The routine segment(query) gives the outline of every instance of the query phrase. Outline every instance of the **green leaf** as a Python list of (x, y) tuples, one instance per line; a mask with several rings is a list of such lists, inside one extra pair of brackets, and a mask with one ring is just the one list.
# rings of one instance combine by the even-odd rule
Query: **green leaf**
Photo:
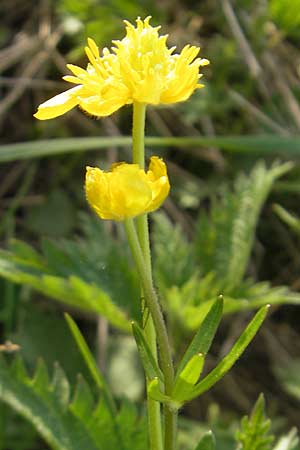
[(162, 393), (160, 389), (160, 383), (158, 378), (153, 378), (148, 385), (147, 390), (150, 397), (155, 400), (162, 403), (172, 403), (172, 398)]
[(57, 401), (60, 405), (62, 409), (66, 408), (68, 406), (70, 395), (70, 386), (68, 381), (64, 373), (64, 372), (58, 363), (57, 362), (54, 366), (54, 370), (53, 377), (51, 385), (51, 390)]
[(134, 405), (122, 404), (120, 410), (116, 412), (113, 420), (105, 402), (101, 401), (95, 406), (96, 401), (92, 396), (91, 391), (83, 379), (79, 380), (71, 403), (66, 402), (67, 397), (70, 387), (60, 368), (56, 369), (55, 374), (50, 382), (44, 363), (40, 361), (33, 377), (28, 376), (21, 359), (19, 357), (13, 368), (8, 366), (2, 357), (0, 357), (0, 399), (29, 421), (52, 449), (57, 450), (113, 450), (117, 449), (124, 450), (144, 450), (147, 437), (145, 422), (144, 418), (138, 418)]
[(177, 372), (176, 378), (183, 368), (192, 357), (194, 355), (197, 353), (202, 353), (206, 355), (210, 347), (220, 322), (222, 316), (223, 306), (223, 297), (220, 296), (214, 303), (207, 314), (201, 325), (187, 349), (178, 367)]
[(285, 435), (281, 437), (276, 445), (273, 449), (274, 450), (294, 450), (299, 442), (298, 430), (294, 427)]
[[(56, 450), (84, 450), (88, 448), (90, 450), (101, 450), (100, 446), (94, 442), (82, 424), (80, 424), (76, 418), (71, 416), (69, 412), (62, 409), (60, 401), (54, 396), (49, 396), (50, 386), (44, 385), (42, 396), (40, 391), (36, 391), (31, 379), (27, 377), (25, 369), (18, 371), (18, 375), (8, 367), (2, 358), (0, 358), (0, 400), (5, 402), (21, 415), (31, 422), (50, 447)], [(20, 377), (21, 372), (24, 374)]]
[(190, 396), (193, 391), (194, 386), (197, 382), (202, 372), (203, 367), (204, 363), (204, 357), (201, 353), (192, 356), (183, 369), (179, 374), (175, 382), (174, 388), (172, 394), (172, 400), (175, 400), (175, 402), (182, 403)]
[(265, 319), (269, 306), (269, 304), (259, 310), (243, 332), (239, 338), (230, 351), (217, 366), (217, 367), (210, 372), (206, 377), (195, 386), (189, 400), (195, 398), (208, 390), (228, 372), (233, 365), (241, 355), (252, 340)]
[(195, 274), (195, 260), (193, 247), (184, 234), (180, 226), (171, 222), (169, 218), (163, 212), (159, 212), (153, 215), (154, 222), (153, 237), (154, 262), (155, 278), (161, 290), (174, 286), (181, 286)]
[(35, 391), (42, 393), (44, 389), (45, 386), (49, 385), (49, 376), (47, 367), (43, 359), (39, 358), (34, 376), (32, 379), (32, 385)]
[[(28, 245), (25, 252), (22, 243), (14, 244), (11, 251), (0, 250), (0, 275), (14, 282), (28, 285), (42, 293), (63, 303), (71, 305), (86, 311), (103, 315), (110, 323), (124, 331), (131, 332), (130, 320), (140, 320), (140, 294), (137, 274), (130, 262), (129, 250), (125, 242), (121, 240), (116, 242), (105, 229), (102, 223), (97, 217), (80, 214), (79, 224), (82, 231), (81, 236), (72, 241), (64, 240), (50, 241), (43, 238), (42, 243), (43, 256), (37, 255), (29, 250)], [(100, 246), (94, 243), (100, 241)]]
[(139, 353), (145, 372), (147, 376), (150, 380), (156, 377), (160, 379), (160, 381), (164, 382), (164, 377), (155, 360), (151, 350), (144, 336), (143, 332), (137, 323), (133, 321), (132, 326), (132, 330), (133, 334)]
[(281, 206), (277, 204), (275, 204), (274, 206), (273, 204), (273, 209), (278, 216), (285, 224), (289, 226), (291, 230), (293, 230), (298, 236), (300, 232), (300, 218), (296, 217), (289, 212)]
[(78, 327), (72, 318), (65, 312), (65, 317), (70, 329), (73, 336), (76, 342), (80, 352), (89, 370), (91, 375), (99, 389), (103, 391), (105, 401), (107, 402), (107, 405), (113, 416), (116, 412), (116, 406), (107, 384), (97, 365), (95, 360), (87, 345), (85, 340)]
[(45, 274), (33, 266), (30, 260), (25, 262), (20, 263), (16, 255), (17, 262), (14, 259), (14, 255), (9, 252), (0, 250), (0, 275), (13, 282), (28, 285), (40, 292), (61, 302), (88, 311), (102, 315), (115, 326), (125, 331), (130, 331), (130, 324), (126, 317), (125, 313), (117, 306), (113, 302), (110, 296), (97, 285), (85, 281), (76, 276), (62, 277)]
[(266, 418), (265, 411), (265, 403), (263, 395), (261, 394), (253, 408), (252, 412), (250, 417), (246, 416), (242, 418), (241, 424), (241, 428), (236, 434), (236, 438), (242, 450), (270, 450), (274, 437), (268, 433), (271, 425), (270, 420)]
[(261, 210), (275, 180), (290, 170), (293, 164), (288, 163), (282, 164), (274, 163), (270, 169), (266, 169), (264, 162), (258, 162), (248, 177), (242, 174), (236, 179), (233, 192), (227, 188), (222, 188), (220, 201), (214, 201), (211, 208), (210, 215), (202, 214), (198, 222), (196, 244), (197, 254), (205, 273), (214, 272), (223, 294), (230, 295), (241, 282), (245, 274), (254, 240), (255, 230)]
[(84, 420), (88, 415), (93, 408), (94, 410), (94, 400), (90, 389), (88, 385), (82, 376), (78, 374), (78, 379), (76, 388), (74, 396), (72, 401), (69, 406), (70, 411), (75, 415)]
[(209, 431), (205, 433), (199, 442), (195, 450), (216, 450), (216, 441), (213, 433), (211, 432), (213, 431)]

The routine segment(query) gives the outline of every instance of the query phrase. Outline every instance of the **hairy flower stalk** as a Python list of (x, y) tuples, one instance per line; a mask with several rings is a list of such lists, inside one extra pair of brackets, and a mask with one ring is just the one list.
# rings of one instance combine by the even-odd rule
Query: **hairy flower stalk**
[[(159, 27), (151, 27), (149, 15), (145, 20), (137, 19), (135, 26), (125, 20), (126, 34), (123, 39), (114, 41), (111, 49), (105, 48), (100, 52), (95, 42), (89, 38), (85, 50), (89, 61), (86, 69), (70, 64), (66, 65), (72, 74), (62, 78), (75, 86), (39, 105), (35, 115), (37, 119), (44, 120), (57, 117), (77, 106), (92, 116), (100, 117), (109, 115), (126, 105), (133, 103), (132, 164), (120, 163), (114, 164), (109, 172), (104, 172), (99, 168), (87, 167), (85, 189), (88, 202), (99, 217), (124, 222), (125, 227), (135, 263), (139, 274), (142, 290), (150, 316), (145, 322), (145, 335), (154, 357), (157, 361), (157, 339), (159, 350), (159, 359), (164, 378), (165, 395), (171, 396), (174, 385), (174, 371), (166, 327), (158, 299), (153, 287), (147, 214), (160, 207), (167, 196), (170, 188), (166, 167), (162, 159), (152, 155), (148, 171), (145, 171), (144, 130), (146, 106), (181, 102), (187, 100), (195, 90), (203, 87), (198, 80), (203, 76), (199, 72), (200, 67), (207, 65), (210, 61), (198, 57), (200, 48), (194, 46), (186, 45), (180, 53), (175, 53), (175, 47), (167, 48), (167, 35), (159, 36)], [(176, 450), (176, 412), (167, 405), (164, 408), (164, 446), (162, 440), (162, 425), (159, 403), (148, 397), (149, 436), (151, 450)]]

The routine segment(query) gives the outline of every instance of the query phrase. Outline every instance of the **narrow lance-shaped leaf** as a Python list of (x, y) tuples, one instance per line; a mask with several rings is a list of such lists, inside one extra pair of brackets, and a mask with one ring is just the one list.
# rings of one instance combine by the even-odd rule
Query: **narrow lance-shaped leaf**
[(147, 376), (150, 380), (156, 377), (160, 379), (164, 383), (164, 377), (156, 362), (149, 346), (144, 337), (143, 332), (137, 323), (133, 321), (132, 326), (132, 330), (141, 359), (145, 372)]
[(161, 392), (159, 384), (159, 380), (157, 377), (150, 381), (150, 382), (147, 389), (149, 396), (153, 399), (159, 402), (164, 403), (171, 403), (172, 401), (172, 399), (168, 396)]
[(221, 295), (214, 303), (203, 321), (194, 337), (186, 351), (179, 365), (177, 372), (176, 379), (177, 379), (179, 375), (188, 362), (195, 354), (200, 353), (206, 355), (210, 347), (220, 322), (222, 316), (223, 306), (223, 298)]
[(72, 318), (65, 312), (65, 317), (71, 331), (80, 351), (89, 370), (94, 380), (98, 386), (102, 391), (104, 400), (110, 413), (114, 427), (114, 430), (118, 438), (120, 446), (120, 450), (124, 450), (124, 444), (120, 432), (119, 426), (116, 420), (117, 412), (117, 408), (114, 401), (113, 397), (107, 384), (105, 379), (99, 370), (96, 363), (94, 358), (85, 340), (78, 327)]
[(273, 204), (273, 209), (280, 219), (286, 224), (295, 232), (298, 234), (300, 233), (300, 219), (292, 214), (281, 206), (282, 205), (276, 204), (274, 206)]
[(269, 304), (260, 309), (248, 325), (239, 338), (230, 351), (218, 365), (201, 381), (195, 386), (191, 394), (187, 400), (190, 400), (200, 395), (208, 390), (228, 372), (233, 365), (241, 355), (252, 340), (265, 319), (269, 306)]
[(91, 375), (99, 389), (103, 391), (103, 394), (108, 407), (111, 410), (112, 414), (116, 414), (117, 410), (112, 396), (104, 378), (99, 369), (91, 352), (90, 351), (86, 342), (78, 327), (72, 318), (65, 312), (65, 317), (68, 324), (71, 332), (76, 342), (82, 356), (89, 370)]
[(204, 362), (204, 355), (200, 353), (193, 356), (188, 362), (177, 378), (172, 395), (172, 400), (175, 400), (175, 402), (183, 403), (189, 396), (193, 390), (194, 386), (197, 382), (201, 374), (203, 368)]

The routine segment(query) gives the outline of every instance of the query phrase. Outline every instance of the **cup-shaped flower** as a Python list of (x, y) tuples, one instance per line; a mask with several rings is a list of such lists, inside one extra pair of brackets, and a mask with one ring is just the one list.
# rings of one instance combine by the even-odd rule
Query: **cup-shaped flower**
[(126, 35), (121, 41), (113, 41), (114, 46), (110, 49), (104, 48), (101, 56), (95, 41), (89, 38), (86, 52), (89, 62), (86, 70), (71, 64), (66, 65), (73, 75), (62, 77), (67, 81), (77, 85), (40, 105), (35, 117), (42, 120), (53, 118), (63, 114), (78, 105), (83, 110), (94, 116), (108, 116), (126, 104), (137, 102), (148, 104), (166, 104), (185, 101), (196, 89), (204, 86), (198, 82), (202, 76), (199, 72), (199, 67), (209, 64), (209, 60), (196, 57), (201, 49), (187, 44), (179, 54), (174, 53), (176, 47), (168, 48), (166, 44), (167, 35), (159, 36), (159, 27), (152, 27), (149, 22), (151, 17), (147, 17), (144, 21), (138, 18), (136, 27), (126, 21)]
[(87, 167), (85, 187), (87, 200), (90, 205), (102, 219), (109, 219), (120, 221), (153, 211), (160, 207), (167, 196), (170, 188), (166, 166), (162, 159), (152, 155), (149, 167), (147, 173), (136, 164), (119, 163), (115, 164), (111, 167), (111, 171), (105, 172), (96, 167)]

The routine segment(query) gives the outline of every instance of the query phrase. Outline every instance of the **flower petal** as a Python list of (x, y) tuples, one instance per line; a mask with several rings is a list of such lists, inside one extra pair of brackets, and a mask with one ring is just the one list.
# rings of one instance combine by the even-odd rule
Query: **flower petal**
[(45, 120), (49, 119), (54, 118), (63, 114), (70, 110), (78, 104), (77, 95), (83, 90), (81, 85), (70, 89), (58, 95), (41, 104), (38, 108), (38, 111), (33, 116), (40, 120)]

